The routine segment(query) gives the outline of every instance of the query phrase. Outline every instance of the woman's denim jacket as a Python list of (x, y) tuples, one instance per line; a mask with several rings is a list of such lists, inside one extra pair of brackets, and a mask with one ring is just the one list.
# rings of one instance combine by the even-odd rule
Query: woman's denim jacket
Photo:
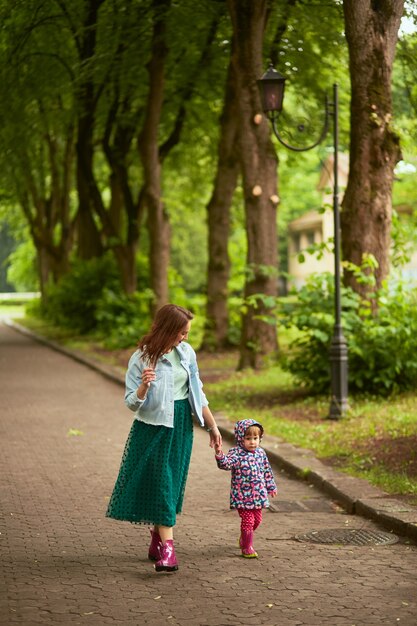
[[(174, 424), (174, 380), (172, 366), (169, 360), (163, 356), (159, 358), (155, 368), (156, 380), (151, 383), (144, 399), (139, 399), (136, 392), (142, 381), (142, 371), (150, 366), (142, 359), (141, 351), (137, 350), (130, 358), (125, 380), (125, 402), (128, 408), (135, 412), (136, 419), (145, 423), (155, 425), (161, 425), (172, 428)], [(189, 386), (189, 395), (188, 399), (193, 413), (197, 418), (203, 427), (204, 421), (202, 414), (202, 409), (209, 404), (202, 388), (202, 384), (199, 375), (195, 351), (188, 343), (182, 342), (176, 348), (180, 357), (181, 365), (187, 370)]]

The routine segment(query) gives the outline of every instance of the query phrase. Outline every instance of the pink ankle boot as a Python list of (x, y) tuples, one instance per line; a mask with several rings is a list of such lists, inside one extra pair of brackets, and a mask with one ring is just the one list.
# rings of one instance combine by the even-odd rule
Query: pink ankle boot
[(175, 553), (174, 547), (173, 540), (168, 540), (161, 545), (161, 554), (160, 559), (156, 562), (154, 566), (156, 571), (159, 572), (163, 571), (170, 572), (178, 570), (178, 565)]
[(159, 561), (161, 557), (161, 552), (162, 542), (159, 533), (151, 529), (151, 541), (148, 552), (148, 559), (154, 561)]
[(242, 530), (240, 539), (239, 543), (242, 552), (242, 556), (246, 558), (257, 558), (258, 556), (257, 552), (254, 549), (252, 544), (253, 542), (253, 531), (246, 531)]

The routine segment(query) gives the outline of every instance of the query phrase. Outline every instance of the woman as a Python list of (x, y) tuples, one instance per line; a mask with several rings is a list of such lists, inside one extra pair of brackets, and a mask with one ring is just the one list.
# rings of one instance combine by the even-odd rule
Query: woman
[(111, 497), (106, 515), (111, 518), (138, 523), (152, 524), (151, 541), (148, 553), (148, 558), (155, 561), (155, 571), (176, 571), (178, 567), (173, 541), (173, 531), (176, 521), (176, 515), (181, 512), (193, 441), (193, 415), (209, 433), (211, 447), (221, 446), (221, 436), (209, 407), (199, 376), (195, 352), (186, 341), (193, 317), (192, 312), (173, 304), (167, 304), (158, 311), (154, 319), (150, 332), (141, 339), (137, 350), (130, 359), (126, 375), (125, 404), (136, 414), (125, 448), (118, 477)]

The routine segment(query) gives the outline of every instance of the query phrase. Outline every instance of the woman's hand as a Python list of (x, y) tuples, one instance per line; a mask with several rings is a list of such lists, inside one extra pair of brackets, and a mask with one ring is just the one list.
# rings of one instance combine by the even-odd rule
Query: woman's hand
[(220, 449), (221, 452), (222, 442), (222, 437), (219, 430), (217, 426), (214, 426), (210, 432), (210, 444), (209, 442), (210, 447), (216, 449), (214, 450)]
[(222, 442), (222, 438), (219, 430), (216, 424), (214, 417), (211, 412), (208, 406), (204, 407), (202, 412), (205, 426), (209, 431), (210, 436), (210, 440), (209, 444), (212, 449), (216, 444), (221, 446)]
[(142, 373), (142, 382), (149, 387), (151, 382), (155, 380), (156, 378), (155, 370), (152, 368), (145, 368)]
[(145, 398), (147, 391), (150, 386), (151, 382), (155, 380), (156, 378), (155, 370), (152, 368), (145, 368), (142, 372), (142, 381), (140, 385), (137, 390), (137, 396), (142, 400)]

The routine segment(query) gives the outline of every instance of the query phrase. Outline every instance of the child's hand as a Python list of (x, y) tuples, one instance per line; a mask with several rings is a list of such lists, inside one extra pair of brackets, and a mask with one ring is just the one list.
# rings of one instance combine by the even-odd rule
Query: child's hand
[(272, 498), (273, 498), (277, 496), (277, 491), (274, 491), (272, 492), (268, 495)]
[(215, 444), (214, 447), (215, 452), (216, 456), (220, 456), (222, 453), (222, 447), (221, 443), (219, 444)]

